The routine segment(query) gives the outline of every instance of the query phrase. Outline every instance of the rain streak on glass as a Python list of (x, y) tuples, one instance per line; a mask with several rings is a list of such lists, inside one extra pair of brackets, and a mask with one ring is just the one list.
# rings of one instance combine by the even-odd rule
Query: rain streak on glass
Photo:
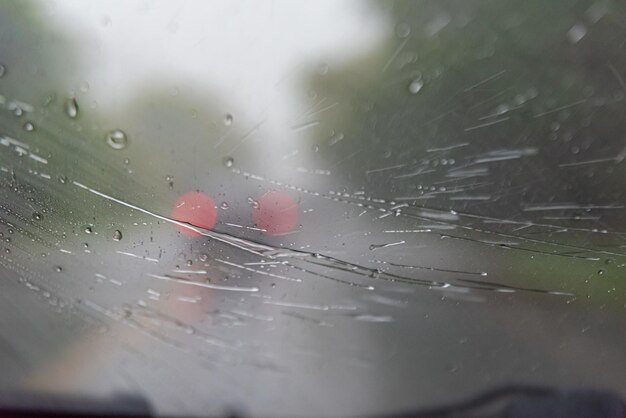
[(605, 388), (626, 399), (626, 283), (626, 53), (626, 16), (620, 0), (412, 0), (248, 2), (153, 2), (127, 0), (114, 2), (0, 2), (0, 412), (5, 389), (37, 404), (40, 394), (55, 393), (51, 405), (69, 398), (101, 405), (142, 404), (157, 416), (301, 416), (387, 416), (461, 403), (514, 382), (564, 393), (573, 386), (582, 390)]
[(423, 81), (420, 79), (415, 79), (417, 80), (413, 80), (409, 85), (409, 92), (412, 94), (416, 94), (421, 90), (424, 85)]

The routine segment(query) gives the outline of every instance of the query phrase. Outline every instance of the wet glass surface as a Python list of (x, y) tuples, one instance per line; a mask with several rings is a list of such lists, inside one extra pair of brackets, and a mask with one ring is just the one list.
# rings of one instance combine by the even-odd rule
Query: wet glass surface
[(352, 416), (391, 413), (451, 402), (510, 382), (560, 387), (609, 388), (626, 397), (625, 184), (626, 10), (620, 2), (604, 0), (452, 1), (409, 2), (79, 2), (0, 2), (0, 390), (103, 397), (118, 393), (139, 395), (151, 404), (156, 414), (202, 416), (235, 410), (255, 416)]

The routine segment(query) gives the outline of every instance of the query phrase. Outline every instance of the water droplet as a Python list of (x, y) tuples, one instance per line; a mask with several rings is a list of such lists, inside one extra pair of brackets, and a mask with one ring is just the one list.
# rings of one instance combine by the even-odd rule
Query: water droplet
[(85, 226), (84, 231), (84, 232), (88, 234), (92, 234), (93, 232), (93, 230), (91, 226)]
[(400, 38), (404, 38), (408, 37), (411, 31), (411, 28), (409, 24), (405, 23), (401, 23), (396, 26), (396, 35)]
[(62, 270), (63, 270), (61, 266), (56, 266), (55, 269), (56, 272), (62, 272)]
[(165, 178), (165, 179), (168, 183), (168, 186), (170, 190), (172, 190), (174, 186), (174, 177), (171, 175), (167, 175)]
[(229, 208), (229, 206), (227, 202), (223, 202), (220, 204), (220, 208), (224, 210), (230, 209)]
[(23, 112), (22, 108), (18, 106), (16, 108), (15, 106), (14, 112), (13, 110), (14, 115), (18, 117), (22, 116)]
[(65, 184), (67, 181), (67, 177), (63, 175), (61, 175), (57, 177), (57, 180), (60, 182), (58, 183)]
[(115, 230), (113, 234), (113, 240), (116, 241), (120, 241), (122, 238), (122, 232), (119, 230)]
[(224, 124), (227, 126), (231, 126), (233, 122), (233, 116), (230, 114), (226, 114), (224, 118)]
[(71, 118), (74, 119), (78, 116), (79, 108), (78, 104), (75, 98), (70, 98), (68, 99), (67, 99), (64, 105), (64, 110), (67, 115)]
[(4, 65), (0, 64), (0, 78), (2, 78), (6, 73), (6, 67)]
[(112, 148), (118, 150), (122, 149), (126, 147), (128, 141), (127, 136), (121, 129), (116, 129), (109, 132), (106, 136), (106, 143)]
[(23, 126), (26, 131), (31, 132), (35, 129), (35, 127), (33, 123), (29, 121), (27, 121)]
[(191, 267), (193, 265), (193, 261), (189, 259), (189, 260), (186, 261), (186, 265), (189, 267)]
[(34, 220), (42, 220), (43, 218), (43, 217), (40, 213), (35, 212), (32, 216)]
[(198, 259), (202, 262), (206, 262), (208, 258), (208, 255), (203, 253), (198, 256)]
[(424, 83), (421, 79), (417, 79), (412, 81), (409, 85), (409, 92), (412, 94), (416, 94), (421, 91), (424, 85)]
[(223, 161), (224, 165), (227, 167), (232, 167), (234, 163), (234, 159), (231, 157), (225, 157)]
[(597, 274), (601, 276), (602, 275), (604, 274), (604, 270), (601, 269), (597, 271)]
[(248, 197), (247, 201), (251, 206), (252, 208), (257, 209), (260, 207), (259, 202), (252, 198), (253, 197)]
[(528, 99), (526, 95), (522, 94), (519, 94), (514, 97), (513, 101), (515, 105), (516, 106), (520, 106), (526, 103)]
[(510, 107), (506, 104), (500, 104), (496, 107), (495, 112), (495, 114), (498, 116), (502, 115), (506, 113), (510, 110)]
[(574, 44), (580, 41), (587, 33), (587, 28), (582, 24), (578, 23), (571, 27), (571, 28), (567, 33), (567, 37), (570, 42)]

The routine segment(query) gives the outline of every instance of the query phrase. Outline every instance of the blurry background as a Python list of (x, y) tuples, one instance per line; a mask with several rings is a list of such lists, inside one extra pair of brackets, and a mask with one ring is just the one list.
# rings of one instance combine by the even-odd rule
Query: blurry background
[(139, 395), (159, 414), (201, 416), (234, 410), (257, 416), (351, 416), (399, 412), (455, 401), (489, 388), (510, 383), (611, 389), (624, 395), (625, 230), (624, 97), (626, 90), (626, 11), (618, 1), (555, 1), (288, 2), (84, 2), (76, 1), (10, 2), (0, 0), (0, 340), (0, 389), (82, 396)]

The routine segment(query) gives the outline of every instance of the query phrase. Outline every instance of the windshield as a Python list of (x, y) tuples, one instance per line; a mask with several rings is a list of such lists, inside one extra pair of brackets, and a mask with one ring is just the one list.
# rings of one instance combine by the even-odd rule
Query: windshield
[(238, 412), (255, 416), (357, 416), (394, 413), (450, 403), (494, 387), (514, 383), (565, 388), (609, 389), (626, 397), (626, 290), (626, 143), (624, 118), (626, 85), (626, 12), (618, 0), (393, 1), (186, 1), (0, 1), (0, 7), (0, 390), (84, 398), (135, 395), (149, 403), (155, 415), (202, 416)]

